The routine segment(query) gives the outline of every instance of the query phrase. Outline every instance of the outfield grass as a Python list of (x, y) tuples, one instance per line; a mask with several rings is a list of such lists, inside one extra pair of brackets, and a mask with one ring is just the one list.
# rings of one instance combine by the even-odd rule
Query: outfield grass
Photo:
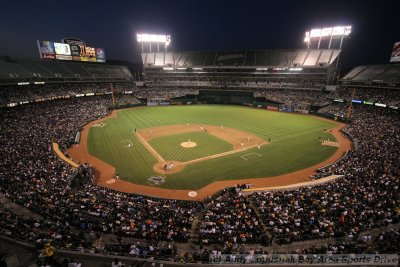
[[(216, 137), (210, 134), (202, 132), (191, 132), (187, 133), (158, 137), (153, 139), (148, 142), (165, 160), (170, 160), (181, 161), (183, 162), (212, 155), (232, 150), (233, 146), (227, 142)], [(180, 145), (183, 142), (189, 141), (195, 142), (198, 146), (191, 148), (185, 148)]]
[[(199, 124), (222, 125), (251, 132), (267, 140), (271, 139), (270, 144), (264, 146), (226, 156), (196, 163), (188, 166), (181, 172), (167, 175), (166, 183), (159, 186), (174, 189), (198, 189), (216, 180), (227, 180), (275, 176), (303, 169), (314, 165), (327, 159), (335, 152), (337, 148), (328, 146), (322, 146), (319, 141), (319, 137), (326, 139), (335, 140), (333, 136), (322, 130), (334, 127), (334, 123), (309, 116), (295, 114), (269, 111), (237, 106), (215, 105), (195, 105), (189, 106), (152, 107), (118, 111), (118, 118), (111, 118), (106, 121), (106, 126), (102, 128), (96, 127), (90, 129), (88, 141), (89, 153), (109, 163), (117, 168), (121, 178), (139, 184), (146, 184), (149, 177), (156, 174), (153, 169), (156, 160), (139, 141), (133, 133), (133, 129), (139, 129), (165, 125), (184, 124), (188, 123)], [(262, 156), (244, 160), (241, 156), (255, 152)], [(131, 140), (133, 147), (127, 148), (123, 140)], [(166, 149), (165, 155), (175, 153)]]

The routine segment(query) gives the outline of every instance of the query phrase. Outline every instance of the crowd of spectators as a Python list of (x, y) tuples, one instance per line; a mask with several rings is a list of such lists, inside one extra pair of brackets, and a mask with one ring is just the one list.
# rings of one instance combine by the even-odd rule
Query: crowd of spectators
[(204, 80), (192, 79), (181, 79), (178, 78), (174, 79), (159, 79), (151, 81), (147, 81), (146, 85), (157, 87), (169, 86), (176, 87), (195, 87), (204, 88), (227, 87), (239, 89), (241, 88), (244, 89), (257, 88), (264, 89), (292, 89), (296, 88), (317, 89), (324, 89), (326, 82), (321, 80), (292, 79), (285, 78), (279, 79), (269, 78), (264, 81), (260, 80), (256, 81), (252, 80), (241, 80), (240, 78), (231, 80), (227, 79)]
[(355, 89), (354, 99), (372, 102), (382, 103), (385, 104), (399, 106), (400, 102), (400, 91), (395, 89), (377, 88), (365, 88), (359, 87), (355, 88), (349, 87), (339, 87), (335, 92), (331, 93), (329, 97), (333, 99), (343, 99), (349, 101), (351, 100), (353, 89)]
[(196, 89), (182, 89), (171, 87), (145, 87), (143, 88), (138, 88), (133, 92), (135, 96), (139, 98), (143, 98), (148, 100), (157, 99), (170, 99), (178, 97), (183, 97), (187, 95), (198, 95), (198, 90)]
[(292, 252), (299, 254), (324, 254), (328, 255), (341, 254), (374, 254), (379, 253), (383, 254), (387, 253), (388, 254), (395, 253), (400, 251), (400, 234), (398, 230), (390, 229), (392, 230), (382, 231), (374, 235), (369, 234), (361, 235), (359, 239), (355, 240), (343, 241), (337, 240), (336, 242), (329, 244), (324, 244), (320, 246), (313, 246), (306, 248), (300, 248)]
[[(27, 85), (6, 85), (0, 86), (0, 107), (4, 106), (11, 103), (30, 102), (36, 102), (55, 99), (74, 97), (77, 95), (90, 93), (97, 94), (95, 93), (102, 94), (112, 91), (110, 83), (65, 83), (49, 84)], [(126, 91), (132, 91), (135, 86), (131, 83), (113, 83), (113, 89), (121, 92)]]
[[(76, 132), (82, 124), (107, 115), (106, 107), (110, 101), (110, 97), (74, 98), (21, 106), (13, 109), (3, 109), (0, 115), (1, 122), (0, 129), (0, 183), (2, 192), (11, 200), (40, 214), (53, 222), (55, 229), (52, 230), (55, 236), (61, 236), (61, 241), (65, 242), (62, 227), (66, 224), (73, 226), (84, 232), (112, 233), (121, 236), (137, 237), (144, 239), (162, 240), (182, 242), (189, 240), (191, 223), (195, 212), (202, 206), (195, 202), (185, 202), (172, 200), (152, 199), (147, 197), (125, 194), (98, 187), (90, 183), (80, 183), (78, 187), (71, 187), (72, 178), (78, 173), (58, 159), (51, 147), (51, 142), (58, 142), (63, 149), (69, 145), (69, 137), (71, 132)], [(84, 171), (82, 176), (88, 178)]]
[(400, 155), (400, 122), (398, 118), (398, 112), (394, 110), (361, 106), (355, 109), (352, 123), (346, 127), (345, 131), (357, 140), (358, 149), (352, 151), (341, 161), (320, 170), (321, 177), (333, 174), (344, 175), (344, 177), (329, 183), (312, 187), (305, 187), (295, 190), (275, 192), (263, 192), (252, 195), (253, 201), (258, 203), (258, 208), (263, 220), (276, 243), (288, 243), (310, 239), (347, 236), (355, 239), (361, 231), (400, 222), (400, 204), (399, 185), (400, 169), (398, 163), (398, 159)]
[(269, 241), (263, 230), (261, 223), (247, 197), (241, 193), (239, 187), (234, 187), (236, 188), (227, 189), (224, 195), (218, 198), (208, 205), (202, 216), (198, 232), (198, 241), (202, 244), (209, 245), (207, 244), (223, 243), (227, 247), (232, 247), (238, 244), (251, 244), (258, 243), (266, 245)]
[(264, 97), (268, 100), (277, 102), (292, 106), (305, 106), (310, 105), (321, 106), (329, 104), (331, 101), (327, 99), (327, 95), (324, 91), (318, 90), (298, 90), (292, 89), (270, 90), (262, 90), (258, 89), (254, 96), (260, 97)]

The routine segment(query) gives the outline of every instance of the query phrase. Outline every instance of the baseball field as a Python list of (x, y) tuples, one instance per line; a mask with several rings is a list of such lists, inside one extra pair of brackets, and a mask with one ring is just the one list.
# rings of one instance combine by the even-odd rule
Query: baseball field
[(274, 177), (301, 170), (322, 163), (333, 155), (338, 148), (334, 146), (321, 144), (321, 140), (337, 141), (328, 129), (337, 127), (336, 123), (310, 116), (270, 111), (238, 106), (216, 105), (194, 105), (188, 106), (148, 107), (120, 110), (113, 116), (90, 126), (87, 138), (87, 149), (90, 155), (114, 167), (119, 178), (124, 181), (166, 189), (174, 189), (197, 190), (217, 181)]

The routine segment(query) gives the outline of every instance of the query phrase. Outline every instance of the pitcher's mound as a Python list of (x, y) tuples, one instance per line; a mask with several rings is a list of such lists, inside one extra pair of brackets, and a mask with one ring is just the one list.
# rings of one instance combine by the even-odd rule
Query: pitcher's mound
[(197, 146), (197, 143), (193, 142), (182, 142), (181, 145), (182, 147), (187, 148), (191, 148)]

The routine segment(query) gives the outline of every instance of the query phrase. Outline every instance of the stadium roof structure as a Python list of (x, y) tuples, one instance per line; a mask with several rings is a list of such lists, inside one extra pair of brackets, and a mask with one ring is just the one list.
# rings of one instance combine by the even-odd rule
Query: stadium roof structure
[(144, 53), (141, 54), (144, 68), (161, 68), (165, 67), (176, 68), (201, 68), (206, 67), (211, 68), (242, 67), (246, 68), (263, 67), (299, 67), (303, 68), (322, 67), (326, 67), (332, 64), (338, 57), (341, 51), (338, 49), (302, 49), (298, 50), (273, 50), (251, 51), (224, 51), (202, 52), (166, 52)]
[(371, 86), (375, 87), (378, 86), (383, 87), (396, 88), (400, 89), (400, 64), (387, 64), (385, 65), (372, 65), (360, 66), (356, 67), (344, 76), (340, 81), (342, 85), (347, 86)]

